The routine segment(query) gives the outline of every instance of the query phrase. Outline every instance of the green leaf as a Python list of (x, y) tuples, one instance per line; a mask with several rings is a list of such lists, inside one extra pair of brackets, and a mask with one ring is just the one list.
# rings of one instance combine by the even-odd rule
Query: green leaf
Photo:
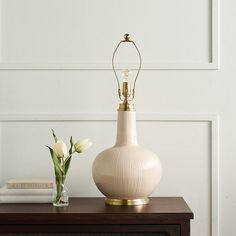
[(69, 156), (65, 159), (64, 166), (64, 171), (65, 175), (66, 175), (70, 166), (71, 159), (73, 154), (73, 146), (74, 144), (72, 136), (70, 138), (70, 143)]
[(74, 144), (72, 136), (70, 138), (70, 146), (69, 153), (71, 156), (73, 147)]
[(51, 129), (55, 142), (59, 141), (58, 140), (57, 136), (56, 136), (54, 131), (55, 130)]
[(60, 162), (54, 152), (52, 148), (48, 146), (46, 146), (49, 150), (53, 161), (55, 173), (55, 175), (59, 177), (63, 177), (64, 176), (64, 172), (60, 163)]
[(71, 154), (69, 157), (68, 155), (68, 157), (65, 161), (65, 169), (64, 167), (65, 171), (65, 175), (66, 175), (69, 169), (72, 156)]
[(46, 145), (45, 146), (49, 149), (52, 159), (54, 154), (54, 153), (52, 148)]

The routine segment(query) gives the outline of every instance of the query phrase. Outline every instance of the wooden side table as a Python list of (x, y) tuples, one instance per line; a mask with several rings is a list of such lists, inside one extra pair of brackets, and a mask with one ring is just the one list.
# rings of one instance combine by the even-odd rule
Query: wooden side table
[(58, 233), (64, 233), (62, 235), (101, 236), (107, 236), (111, 235), (120, 236), (154, 236), (190, 236), (190, 219), (193, 219), (193, 214), (183, 198), (177, 197), (162, 197), (158, 198), (151, 198), (150, 204), (141, 206), (105, 206), (103, 198), (71, 198), (69, 207), (65, 208), (56, 208), (49, 204), (0, 204), (0, 234), (11, 233), (6, 235), (25, 235), (24, 233), (32, 233), (27, 235), (58, 235)]

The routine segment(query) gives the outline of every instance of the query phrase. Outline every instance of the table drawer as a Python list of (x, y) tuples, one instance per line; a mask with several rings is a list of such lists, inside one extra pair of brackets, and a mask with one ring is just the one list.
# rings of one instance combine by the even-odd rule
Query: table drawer
[(164, 225), (0, 225), (0, 234), (3, 235), (8, 232), (7, 236), (25, 235), (21, 233), (31, 233), (27, 236), (34, 236), (45, 235), (56, 236), (59, 232), (61, 236), (74, 236), (78, 235), (83, 236), (108, 236), (112, 235), (117, 236), (144, 236), (142, 235), (149, 236), (180, 236), (180, 225), (162, 224)]

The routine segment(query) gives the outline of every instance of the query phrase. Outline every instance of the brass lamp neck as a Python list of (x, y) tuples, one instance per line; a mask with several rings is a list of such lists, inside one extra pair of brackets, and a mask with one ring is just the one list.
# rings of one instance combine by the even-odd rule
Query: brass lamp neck
[(117, 110), (120, 111), (135, 111), (134, 105), (129, 103), (128, 101), (126, 102), (125, 100), (124, 102), (119, 104), (119, 106)]
[(128, 82), (123, 82), (122, 90), (122, 94), (124, 98), (123, 103), (119, 104), (118, 112), (119, 111), (134, 111), (135, 109), (134, 110), (134, 105), (132, 104), (130, 104), (129, 98), (131, 94), (131, 91), (130, 86)]

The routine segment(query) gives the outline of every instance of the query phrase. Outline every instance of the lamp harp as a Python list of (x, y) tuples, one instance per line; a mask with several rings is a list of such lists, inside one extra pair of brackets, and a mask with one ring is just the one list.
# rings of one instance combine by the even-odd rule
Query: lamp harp
[[(119, 98), (123, 103), (120, 104), (118, 110), (123, 111), (130, 111), (134, 110), (134, 106), (130, 103), (134, 100), (136, 83), (138, 77), (141, 70), (142, 64), (142, 59), (141, 54), (136, 44), (133, 40), (130, 40), (130, 38), (129, 34), (125, 34), (124, 37), (124, 39), (119, 42), (113, 53), (112, 58), (112, 68), (116, 78), (118, 87), (118, 94)], [(138, 68), (134, 81), (132, 88), (132, 92), (126, 92), (130, 90), (129, 86), (127, 82), (123, 82), (122, 90), (121, 91), (121, 86), (119, 80), (116, 70), (115, 65), (115, 57), (119, 47), (124, 43), (132, 43), (135, 48), (138, 54), (139, 60), (139, 64)], [(123, 94), (123, 99), (122, 97)]]

